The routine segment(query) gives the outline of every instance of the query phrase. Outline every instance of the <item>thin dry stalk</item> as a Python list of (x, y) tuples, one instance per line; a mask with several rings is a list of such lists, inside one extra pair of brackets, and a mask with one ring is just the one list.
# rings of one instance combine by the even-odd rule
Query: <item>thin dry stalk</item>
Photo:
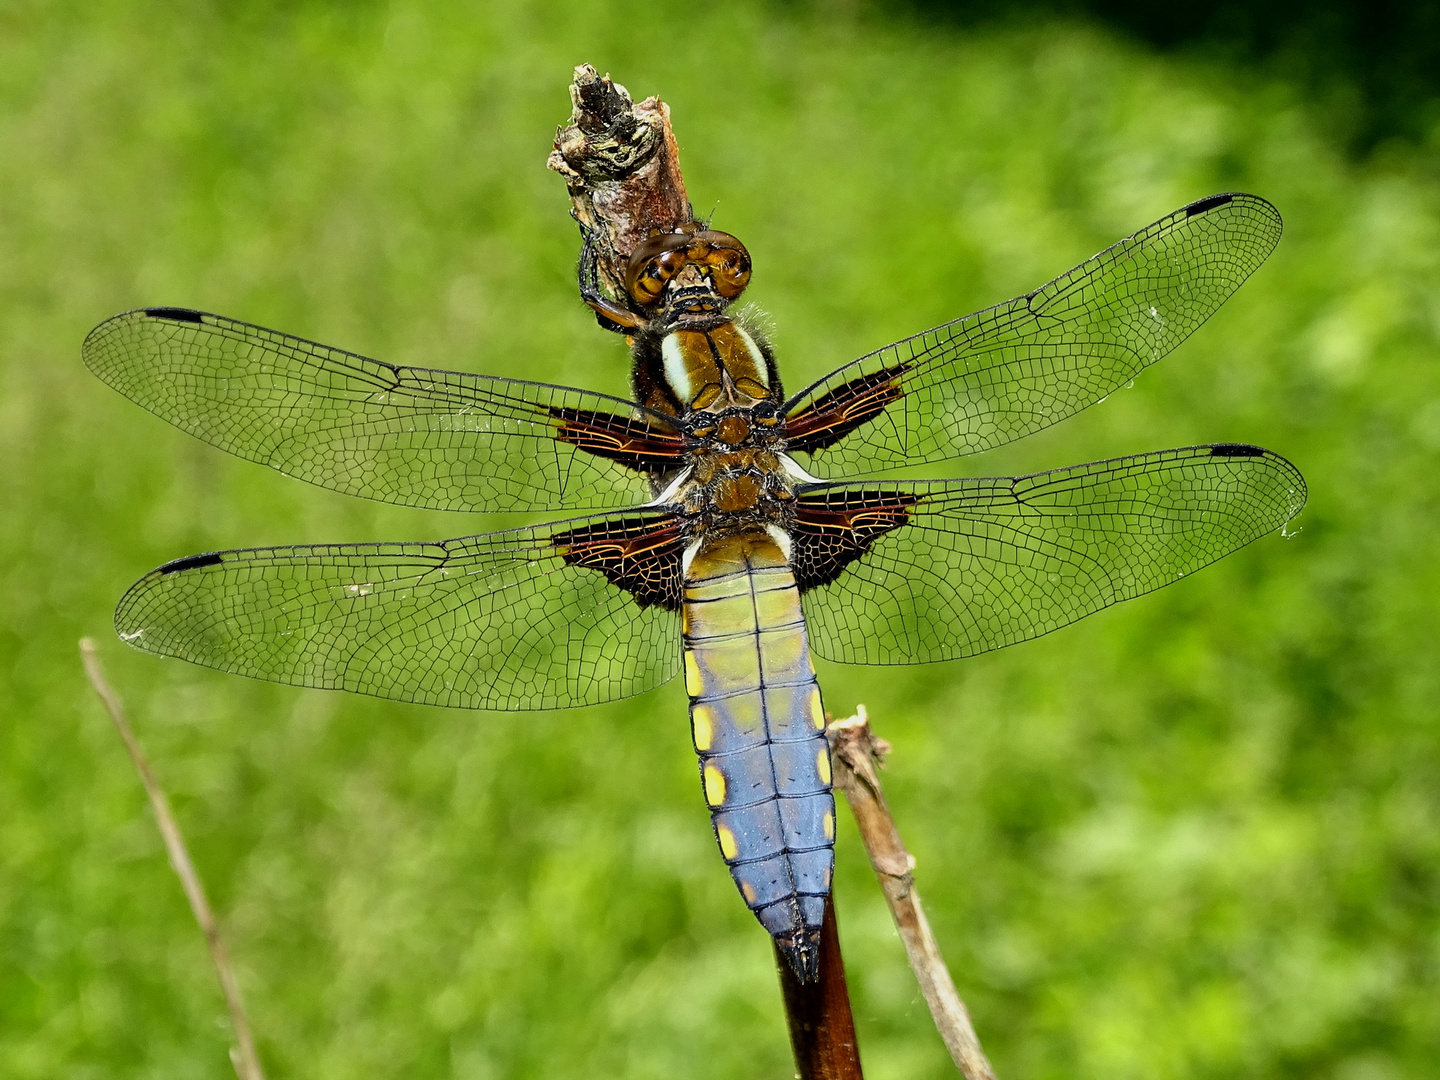
[(967, 1080), (995, 1080), (994, 1072), (983, 1051), (966, 1008), (958, 994), (924, 914), (913, 880), (914, 861), (904, 846), (884, 798), (876, 767), (891, 748), (871, 732), (863, 704), (853, 717), (830, 724), (826, 730), (832, 752), (834, 786), (843, 793), (850, 806), (908, 956), (935, 1023), (957, 1067)]
[(215, 918), (167, 799), (126, 719), (118, 697), (108, 683), (100, 665), (93, 640), (86, 638), (80, 641), (80, 650), (88, 679), (107, 710), (118, 731), (145, 788), (172, 866), (180, 880), (194, 916), (206, 939), (228, 1007), (237, 1045), (231, 1048), (230, 1058), (240, 1080), (265, 1080), (237, 982)]

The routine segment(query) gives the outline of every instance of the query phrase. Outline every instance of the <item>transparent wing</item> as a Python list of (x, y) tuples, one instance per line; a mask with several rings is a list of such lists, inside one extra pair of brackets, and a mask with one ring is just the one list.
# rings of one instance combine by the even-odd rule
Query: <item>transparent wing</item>
[(635, 575), (656, 584), (650, 600), (679, 600), (680, 534), (676, 519), (644, 514), (582, 518), (542, 527), (509, 530), (442, 542), (317, 546), (224, 551), (174, 561), (144, 576), (121, 599), (114, 622), (121, 637), (140, 649), (255, 678), (435, 705), (503, 710), (559, 708), (613, 700), (645, 691), (674, 676), (680, 661), (678, 604), (641, 606), (618, 582)]
[(804, 467), (822, 477), (839, 477), (980, 452), (1036, 432), (1099, 401), (1176, 347), (1222, 304), (1268, 256), (1281, 236), (1282, 220), (1272, 204), (1252, 195), (1227, 193), (1192, 203), (1106, 250), (1034, 292), (895, 343), (841, 367), (787, 402), (787, 432), (792, 450), (812, 455)]
[(1164, 586), (1281, 527), (1301, 510), (1307, 494), (1302, 476), (1287, 460), (1256, 447), (1227, 444), (1177, 449), (1071, 467), (1024, 477), (887, 484), (833, 484), (808, 489), (798, 501), (794, 545), (797, 577), (805, 588), (804, 605), (812, 647), (830, 661), (882, 664), (926, 662), (969, 656), (1035, 638), (1113, 604)]
[(116, 315), (91, 331), (83, 346), (84, 361), (97, 376), (127, 397), (192, 435), (231, 453), (332, 490), (410, 506), (463, 510), (592, 509), (638, 505), (650, 499), (650, 479), (679, 465), (680, 441), (663, 420), (626, 401), (580, 390), (455, 372), (398, 367), (220, 316), (174, 308), (152, 308)]

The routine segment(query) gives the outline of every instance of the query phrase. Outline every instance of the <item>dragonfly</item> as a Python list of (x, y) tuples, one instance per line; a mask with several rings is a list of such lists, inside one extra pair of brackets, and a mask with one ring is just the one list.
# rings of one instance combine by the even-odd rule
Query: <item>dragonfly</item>
[(222, 316), (169, 306), (129, 311), (99, 324), (82, 346), (88, 368), (126, 397), (213, 446), (327, 489), (413, 507), (492, 512), (583, 511), (583, 516), (435, 542), (340, 544), (223, 550), (177, 558), (146, 574), (122, 596), (114, 616), (118, 635), (135, 648), (244, 676), (433, 705), (493, 710), (562, 709), (648, 692), (683, 671), (701, 788), (721, 855), (741, 896), (802, 981), (817, 978), (823, 910), (831, 887), (835, 823), (825, 712), (811, 653), (835, 662), (889, 665), (955, 660), (1025, 641), (1172, 582), (1286, 525), (1306, 502), (1302, 474), (1280, 455), (1250, 444), (1218, 443), (1146, 453), (1015, 477), (891, 481), (873, 474), (992, 449), (1045, 428), (1101, 400), (1180, 344), (1252, 274), (1279, 242), (1282, 218), (1267, 200), (1232, 192), (1193, 201), (1031, 292), (865, 354), (793, 394), (784, 389), (774, 347), (733, 305), (751, 280), (751, 255), (738, 239), (697, 221), (651, 234), (625, 259), (623, 292), (601, 289), (592, 235), (582, 245), (577, 286), (600, 326), (629, 340), (631, 396), (461, 372), (400, 367)]

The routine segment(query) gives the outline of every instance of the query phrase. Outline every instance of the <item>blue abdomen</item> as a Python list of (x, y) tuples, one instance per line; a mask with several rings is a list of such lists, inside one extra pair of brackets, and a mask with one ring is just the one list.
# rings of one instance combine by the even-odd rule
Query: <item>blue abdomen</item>
[(684, 585), (684, 661), (694, 740), (717, 841), (745, 902), (776, 940), (801, 978), (813, 977), (816, 969), (818, 937), (833, 870), (834, 805), (821, 695), (809, 655), (798, 587), (777, 542), (764, 532), (707, 542), (692, 560)]

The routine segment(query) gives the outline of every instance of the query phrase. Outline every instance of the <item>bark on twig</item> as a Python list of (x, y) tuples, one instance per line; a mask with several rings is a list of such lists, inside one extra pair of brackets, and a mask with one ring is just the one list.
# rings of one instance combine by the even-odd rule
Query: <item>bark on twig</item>
[(843, 793), (853, 813), (913, 969), (937, 1027), (953, 1059), (966, 1080), (995, 1080), (993, 1070), (981, 1047), (967, 1011), (955, 987), (924, 914), (913, 880), (914, 861), (904, 846), (884, 798), (876, 767), (891, 747), (871, 733), (863, 704), (855, 716), (829, 725), (826, 729), (832, 752), (834, 786)]
[(173, 869), (179, 878), (193, 914), (206, 939), (228, 1007), (236, 1041), (230, 1052), (232, 1064), (240, 1080), (265, 1080), (237, 982), (215, 918), (165, 795), (125, 717), (120, 701), (103, 674), (93, 640), (81, 639), (80, 650), (87, 677), (114, 722), (145, 788)]
[(679, 165), (678, 150), (666, 104), (654, 95), (635, 105), (626, 89), (586, 64), (576, 67), (570, 93), (573, 108), (570, 121), (558, 129), (547, 166), (564, 177), (576, 220), (586, 229), (595, 230), (601, 279), (614, 296), (624, 294), (624, 263), (636, 246), (655, 231), (670, 231), (694, 219)]

